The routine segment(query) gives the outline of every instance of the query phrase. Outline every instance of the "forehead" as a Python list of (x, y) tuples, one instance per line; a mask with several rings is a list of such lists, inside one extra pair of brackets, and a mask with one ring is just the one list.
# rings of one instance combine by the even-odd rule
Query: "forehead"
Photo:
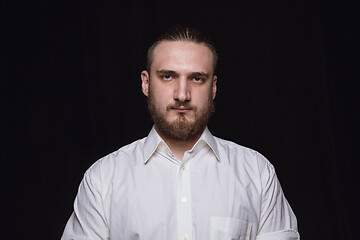
[(178, 71), (186, 70), (191, 71), (201, 71), (211, 73), (213, 70), (213, 56), (211, 51), (208, 47), (203, 44), (196, 43), (192, 42), (182, 41), (162, 41), (154, 48), (152, 63), (151, 67), (153, 70), (166, 69)]

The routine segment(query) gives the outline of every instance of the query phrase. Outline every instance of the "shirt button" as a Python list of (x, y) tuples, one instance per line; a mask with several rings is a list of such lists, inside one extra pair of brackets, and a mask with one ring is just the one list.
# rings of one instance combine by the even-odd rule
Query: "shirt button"
[(186, 234), (183, 235), (183, 240), (188, 240), (188, 235)]
[(183, 165), (181, 165), (182, 170), (185, 170), (185, 166)]
[(186, 197), (182, 197), (181, 200), (183, 203), (187, 202), (187, 198)]

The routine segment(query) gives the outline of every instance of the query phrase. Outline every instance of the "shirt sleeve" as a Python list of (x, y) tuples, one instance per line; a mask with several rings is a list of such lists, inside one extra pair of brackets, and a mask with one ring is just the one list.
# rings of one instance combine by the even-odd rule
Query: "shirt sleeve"
[(85, 174), (83, 179), (79, 187), (78, 193), (75, 200), (74, 205), (74, 210), (72, 214), (65, 227), (61, 240), (66, 240), (71, 239), (75, 240), (86, 239), (109, 239), (109, 234), (108, 225), (105, 219), (104, 214), (101, 193), (100, 176), (91, 167)]
[(283, 192), (279, 181), (276, 175), (274, 167), (263, 156), (259, 154), (259, 157), (265, 159), (265, 167), (261, 170), (262, 193), (261, 214), (257, 237), (256, 240), (293, 240), (300, 239), (300, 235), (297, 231), (297, 220), (288, 202), (285, 197)]

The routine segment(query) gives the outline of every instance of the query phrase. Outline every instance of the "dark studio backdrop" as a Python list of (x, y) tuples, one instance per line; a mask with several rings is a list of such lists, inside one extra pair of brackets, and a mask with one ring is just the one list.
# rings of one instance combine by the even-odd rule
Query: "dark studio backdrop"
[(2, 110), (1, 185), (2, 217), (1, 230), (3, 239), (59, 239), (72, 210), (72, 205), (84, 173), (97, 159), (133, 141), (146, 136), (153, 125), (146, 109), (146, 100), (141, 91), (140, 72), (144, 69), (146, 49), (162, 31), (175, 24), (186, 24), (197, 28), (207, 34), (214, 42), (219, 51), (217, 109), (208, 126), (213, 134), (259, 151), (269, 159), (274, 165), (286, 196), (296, 214), (302, 239), (354, 239), (358, 226), (353, 220), (357, 213), (358, 183), (356, 173), (358, 138), (358, 96), (359, 84), (355, 77), (355, 18), (355, 7), (351, 2), (307, 1), (195, 1), (190, 3), (177, 1), (78, 1), (26, 1), (2, 3), (2, 54), (1, 74)]

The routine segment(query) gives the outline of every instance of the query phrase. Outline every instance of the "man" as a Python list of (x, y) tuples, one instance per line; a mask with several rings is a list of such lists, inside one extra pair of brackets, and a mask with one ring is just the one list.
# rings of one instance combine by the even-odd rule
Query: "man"
[(86, 172), (74, 204), (74, 211), (65, 228), (62, 239), (97, 239), (130, 240), (140, 239), (149, 240), (180, 240), (275, 239), (299, 239), (296, 218), (284, 196), (273, 167), (262, 155), (252, 150), (213, 136), (206, 126), (214, 108), (213, 102), (217, 89), (217, 77), (214, 73), (218, 56), (213, 45), (196, 31), (185, 27), (176, 27), (163, 35), (148, 50), (147, 69), (141, 73), (142, 90), (148, 99), (148, 107), (154, 122), (154, 127), (146, 138), (136, 141), (99, 160)]

